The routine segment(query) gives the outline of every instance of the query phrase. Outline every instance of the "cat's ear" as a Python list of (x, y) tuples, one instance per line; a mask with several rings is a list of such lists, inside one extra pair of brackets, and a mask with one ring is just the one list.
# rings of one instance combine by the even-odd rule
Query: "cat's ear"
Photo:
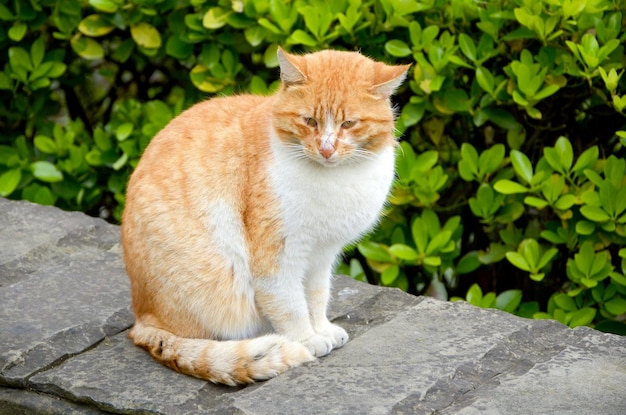
[(306, 78), (302, 71), (298, 66), (300, 64), (301, 66), (303, 62), (297, 62), (298, 57), (288, 54), (279, 47), (277, 53), (280, 69), (280, 77), (283, 83), (287, 86), (304, 82)]
[(406, 78), (407, 72), (411, 65), (390, 66), (379, 63), (376, 68), (375, 81), (375, 85), (369, 90), (373, 93), (386, 99), (390, 97), (403, 82)]

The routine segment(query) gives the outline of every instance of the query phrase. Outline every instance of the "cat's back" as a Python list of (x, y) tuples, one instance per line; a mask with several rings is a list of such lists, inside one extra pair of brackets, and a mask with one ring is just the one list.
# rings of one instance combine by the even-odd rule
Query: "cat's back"
[(272, 97), (247, 95), (215, 98), (200, 102), (187, 109), (171, 121), (151, 140), (129, 182), (128, 192), (132, 198), (134, 192), (145, 192), (152, 188), (162, 194), (178, 192), (181, 188), (205, 188), (202, 193), (228, 178), (233, 182), (237, 182), (237, 173), (251, 153), (266, 153), (269, 143), (266, 139), (268, 102)]
[[(250, 95), (236, 95), (236, 96), (212, 98), (198, 103), (189, 108), (176, 117), (155, 136), (148, 147), (143, 157), (150, 157), (150, 151), (160, 147), (166, 147), (175, 146), (180, 149), (191, 148), (203, 145), (214, 146), (225, 140), (233, 144), (240, 144), (240, 140), (245, 138), (243, 130), (248, 128), (251, 124), (255, 124), (255, 115), (264, 109), (269, 97)], [(218, 151), (212, 151), (214, 155)]]

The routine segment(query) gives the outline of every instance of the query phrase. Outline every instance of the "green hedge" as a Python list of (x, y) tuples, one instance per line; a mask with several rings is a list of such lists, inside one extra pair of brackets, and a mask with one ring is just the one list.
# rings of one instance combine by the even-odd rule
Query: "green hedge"
[(395, 97), (399, 112), (397, 128), (402, 137), (397, 166), (397, 177), (384, 220), (376, 231), (355, 247), (348, 248), (340, 271), (370, 282), (443, 298), (461, 299), (482, 307), (495, 307), (527, 317), (553, 318), (571, 326), (588, 325), (607, 331), (626, 333), (626, 117), (624, 0), (505, 0), (497, 2), (434, 0), (290, 0), (14, 0), (0, 4), (0, 52), (5, 63), (0, 74), (0, 195), (89, 212), (115, 222), (120, 218), (128, 176), (151, 137), (181, 110), (209, 95), (243, 92), (266, 93), (277, 87), (277, 45), (296, 52), (332, 48), (354, 50), (391, 63), (413, 63), (410, 79)]

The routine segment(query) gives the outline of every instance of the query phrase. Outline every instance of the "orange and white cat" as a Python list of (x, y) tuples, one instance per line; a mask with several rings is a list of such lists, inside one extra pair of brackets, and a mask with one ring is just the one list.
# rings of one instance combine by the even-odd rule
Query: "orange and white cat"
[(269, 97), (245, 95), (212, 99), (192, 106), (169, 123), (150, 143), (129, 182), (122, 226), (124, 259), (131, 282), (132, 304), (136, 320), (129, 336), (161, 363), (181, 372), (214, 382), (232, 385), (266, 379), (343, 346), (349, 338), (345, 330), (329, 321), (326, 315), (333, 266), (345, 245), (358, 239), (376, 223), (394, 176), (394, 117), (389, 97), (404, 79), (409, 66), (388, 66), (354, 52), (325, 51), (299, 56), (278, 50), (282, 84), (280, 91)]

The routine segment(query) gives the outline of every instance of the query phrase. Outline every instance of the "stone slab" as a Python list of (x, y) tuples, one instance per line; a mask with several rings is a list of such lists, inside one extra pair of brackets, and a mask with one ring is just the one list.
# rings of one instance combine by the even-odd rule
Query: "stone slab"
[[(233, 388), (210, 384), (204, 381), (179, 374), (159, 364), (143, 350), (134, 346), (124, 331), (100, 343), (92, 349), (68, 359), (55, 367), (31, 377), (28, 386), (35, 390), (62, 397), (73, 402), (89, 403), (102, 410), (118, 413), (141, 411), (162, 414), (182, 414), (188, 411), (207, 413), (248, 413), (234, 405), (236, 395), (250, 393), (253, 389), (268, 387), (273, 381), (262, 383), (244, 388)], [(363, 284), (346, 277), (337, 277), (334, 284), (331, 316), (335, 315), (340, 322), (349, 332), (353, 339), (374, 327), (385, 323), (402, 311), (402, 306), (419, 303), (421, 299), (407, 295), (396, 289), (382, 289)], [(295, 368), (296, 374), (309, 369)], [(370, 305), (367, 309), (362, 308), (363, 303)]]
[[(461, 408), (455, 404), (440, 413), (469, 415), (483, 413), (519, 413), (520, 408), (550, 408), (550, 413), (568, 415), (590, 414), (619, 415), (626, 414), (626, 345), (622, 338), (616, 336), (603, 334), (587, 328), (578, 328), (572, 331), (550, 334), (564, 349), (544, 361), (538, 361), (525, 373), (503, 373), (498, 375), (485, 387), (471, 391), (464, 397), (468, 405)], [(543, 341), (535, 337), (536, 342)]]
[(72, 255), (91, 255), (92, 249), (109, 250), (119, 246), (119, 230), (102, 220), (90, 217), (81, 213), (68, 212), (23, 201), (10, 201), (0, 197), (0, 287), (6, 286), (21, 279), (27, 278), (33, 272), (47, 265), (63, 263)]
[(323, 358), (291, 370), (270, 381), (239, 388), (218, 386), (174, 372), (157, 363), (143, 350), (135, 347), (126, 335), (133, 318), (129, 309), (129, 284), (123, 270), (119, 245), (119, 228), (79, 213), (70, 213), (25, 202), (11, 202), (0, 198), (0, 414), (86, 414), (113, 413), (136, 414), (327, 414), (626, 414), (626, 337), (601, 333), (587, 328), (570, 329), (554, 321), (522, 319), (503, 312), (476, 308), (464, 303), (447, 303), (428, 298), (414, 297), (400, 291), (367, 285), (342, 276), (335, 279), (329, 317), (347, 329), (352, 339), (343, 347)]
[(103, 221), (78, 213), (69, 213), (24, 202), (9, 202), (0, 198), (0, 251), (4, 262), (0, 262), (0, 275), (13, 275), (0, 289), (0, 385), (23, 386), (29, 376), (69, 356), (86, 350), (105, 338), (129, 327), (133, 323), (129, 305), (129, 283), (122, 264), (119, 246), (119, 231)]
[[(444, 303), (433, 299), (425, 299), (417, 305), (405, 310), (387, 323), (373, 328), (327, 357), (309, 365), (306, 371), (294, 370), (266, 385), (237, 398), (236, 405), (248, 414), (291, 413), (294, 402), (308, 402), (312, 404), (298, 406), (299, 414), (335, 413), (341, 414), (358, 413), (365, 408), (369, 414), (390, 414), (399, 402), (409, 399), (419, 402), (443, 379), (453, 379), (459, 371), (468, 367), (475, 368), (488, 351), (529, 323), (506, 314), (498, 314), (498, 318), (493, 318), (493, 312), (461, 304)], [(461, 395), (471, 386), (467, 380), (449, 384), (446, 393), (452, 398), (457, 395)], [(425, 412), (409, 412), (414, 413), (431, 413), (430, 408)]]
[(0, 387), (0, 415), (30, 415), (34, 414), (43, 415), (101, 415), (105, 413), (91, 406), (78, 404), (65, 400), (56, 396), (19, 389), (12, 389)]

